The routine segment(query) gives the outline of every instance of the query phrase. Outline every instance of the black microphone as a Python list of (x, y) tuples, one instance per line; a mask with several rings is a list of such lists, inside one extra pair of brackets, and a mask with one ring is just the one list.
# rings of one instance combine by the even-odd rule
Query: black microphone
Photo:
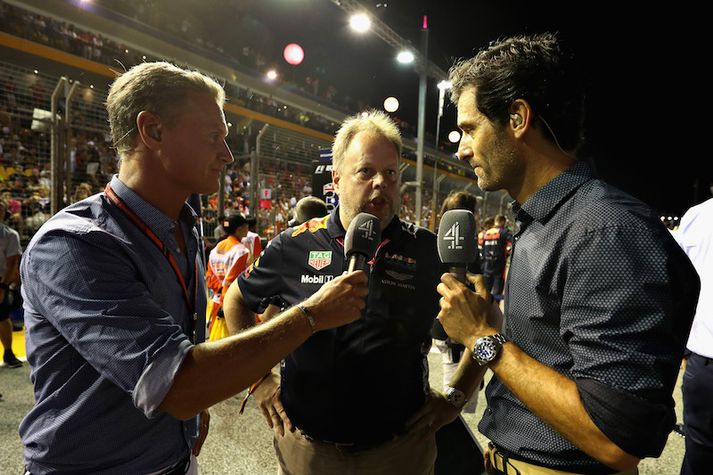
[(359, 270), (363, 270), (368, 273), (369, 267), (367, 263), (374, 255), (381, 240), (380, 220), (375, 216), (368, 213), (359, 213), (351, 222), (346, 232), (344, 244), (345, 254), (348, 260), (348, 271)]
[(466, 267), (477, 258), (476, 225), (474, 214), (467, 210), (456, 209), (447, 211), (443, 215), (439, 225), (437, 242), (438, 252), (441, 262), (449, 266), (449, 272), (462, 283), (466, 283)]

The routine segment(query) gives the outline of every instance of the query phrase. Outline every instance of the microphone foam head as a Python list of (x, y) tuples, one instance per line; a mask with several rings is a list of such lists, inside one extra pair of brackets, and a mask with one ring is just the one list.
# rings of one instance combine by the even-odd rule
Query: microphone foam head
[(380, 220), (374, 215), (367, 213), (359, 213), (351, 222), (346, 232), (344, 244), (345, 252), (347, 258), (356, 253), (361, 254), (369, 258), (373, 257), (381, 240)]
[(437, 243), (439, 256), (442, 263), (447, 264), (461, 264), (466, 265), (475, 261), (477, 254), (477, 244), (476, 240), (477, 234), (475, 218), (472, 212), (465, 210), (449, 210), (443, 214), (439, 226)]

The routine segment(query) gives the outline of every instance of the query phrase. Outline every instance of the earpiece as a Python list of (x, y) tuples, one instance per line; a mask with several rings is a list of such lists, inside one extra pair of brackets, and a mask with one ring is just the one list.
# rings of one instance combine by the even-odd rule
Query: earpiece
[(148, 133), (150, 137), (157, 141), (161, 139), (161, 135), (159, 130), (158, 127), (153, 126), (149, 129)]
[(523, 120), (521, 115), (514, 113), (509, 115), (511, 116), (510, 117), (516, 127), (521, 125)]

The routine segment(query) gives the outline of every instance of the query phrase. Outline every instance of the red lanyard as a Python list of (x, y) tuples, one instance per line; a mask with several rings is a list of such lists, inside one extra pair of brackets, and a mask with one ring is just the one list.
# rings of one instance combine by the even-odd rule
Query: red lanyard
[[(191, 302), (188, 289), (178, 263), (173, 255), (165, 244), (135, 212), (125, 203), (118, 197), (109, 184), (106, 185), (105, 192), (110, 201), (122, 211), (132, 223), (138, 227), (157, 247), (168, 261), (178, 280), (182, 288), (185, 302), (188, 309), (191, 314), (190, 330), (189, 337), (194, 341), (193, 329), (197, 316), (194, 305), (197, 295), (198, 265), (194, 261), (194, 272), (195, 272), (193, 284), (194, 298), (193, 303)], [(180, 228), (178, 232), (183, 232)]]

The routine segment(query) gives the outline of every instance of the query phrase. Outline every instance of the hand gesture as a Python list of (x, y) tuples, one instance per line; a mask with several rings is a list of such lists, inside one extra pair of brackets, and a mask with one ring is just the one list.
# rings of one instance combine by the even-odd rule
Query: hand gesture
[(362, 310), (366, 307), (365, 298), (368, 293), (368, 279), (365, 273), (360, 270), (344, 274), (326, 283), (314, 294), (303, 302), (304, 307), (313, 315), (316, 325), (315, 331), (337, 327), (354, 321), (360, 317)]
[(279, 376), (271, 372), (254, 391), (254, 396), (268, 424), (278, 435), (283, 436), (286, 429), (290, 431), (295, 430), (280, 400), (280, 381)]

